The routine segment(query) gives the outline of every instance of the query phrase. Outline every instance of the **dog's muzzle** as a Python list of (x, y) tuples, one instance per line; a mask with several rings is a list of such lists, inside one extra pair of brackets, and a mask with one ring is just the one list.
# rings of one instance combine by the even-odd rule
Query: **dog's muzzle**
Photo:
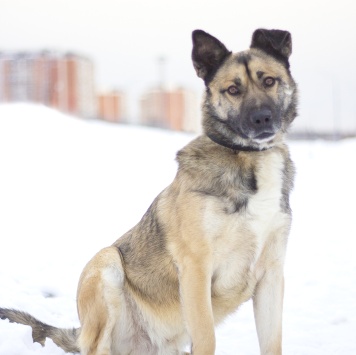
[(247, 139), (251, 139), (259, 142), (269, 140), (267, 139), (272, 139), (277, 132), (281, 127), (281, 120), (280, 115), (275, 112), (269, 107), (261, 107), (263, 108), (253, 109), (248, 111), (241, 114), (236, 117), (229, 117), (228, 124), (232, 130), (239, 134), (243, 138)]
[(248, 136), (253, 139), (262, 140), (267, 139), (271, 137), (276, 133), (276, 129), (273, 118), (272, 111), (269, 109), (266, 108), (254, 111), (250, 114), (248, 118), (250, 122), (248, 128)]

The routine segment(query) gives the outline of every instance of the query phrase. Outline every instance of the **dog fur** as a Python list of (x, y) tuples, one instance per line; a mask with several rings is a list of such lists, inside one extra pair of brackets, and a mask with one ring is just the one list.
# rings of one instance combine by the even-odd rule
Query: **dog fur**
[(261, 355), (278, 355), (282, 354), (282, 311), (284, 282), (283, 267), (291, 219), (289, 196), (293, 184), (294, 168), (284, 138), (288, 128), (296, 116), (297, 89), (289, 69), (289, 57), (292, 51), (291, 36), (288, 31), (259, 29), (254, 32), (250, 49), (242, 52), (232, 53), (217, 39), (201, 30), (194, 30), (192, 60), (198, 76), (204, 80), (205, 90), (203, 105), (203, 133), (176, 154), (179, 166), (175, 179), (154, 201), (139, 223), (110, 246), (98, 252), (83, 270), (78, 287), (77, 302), (81, 328), (72, 330), (58, 329), (40, 322), (26, 313), (14, 310), (0, 309), (0, 317), (32, 326), (34, 340), (43, 344), (46, 337), (50, 337), (61, 347), (70, 352), (80, 351), (84, 355), (173, 355), (186, 354), (185, 349), (189, 346), (193, 355), (212, 355), (216, 352), (214, 327), (246, 301), (252, 298)]

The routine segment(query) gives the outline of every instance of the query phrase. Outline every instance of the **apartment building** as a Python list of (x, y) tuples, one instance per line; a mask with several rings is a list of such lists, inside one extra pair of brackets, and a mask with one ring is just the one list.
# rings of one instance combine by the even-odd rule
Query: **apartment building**
[[(112, 91), (97, 93), (95, 84), (93, 63), (87, 58), (75, 53), (62, 53), (51, 51), (0, 53), (0, 102), (32, 102), (42, 104), (76, 116), (87, 118), (97, 118), (111, 122), (128, 122), (128, 117), (126, 107), (126, 97), (124, 93), (119, 91)], [(197, 98), (195, 93), (182, 88), (167, 88), (162, 85), (157, 88), (146, 92), (141, 98), (140, 107), (141, 114), (137, 123), (181, 131), (198, 131), (200, 118)]]
[(33, 102), (43, 104), (80, 117), (96, 117), (97, 111), (93, 64), (90, 60), (82, 56), (72, 53), (67, 53), (63, 54), (55, 52), (43, 51), (39, 52), (5, 53), (0, 53), (0, 102)]
[(141, 98), (140, 107), (141, 111), (140, 118), (140, 123), (146, 125), (160, 127), (174, 130), (195, 132), (199, 130), (200, 125), (199, 124), (200, 119), (198, 106), (199, 104), (195, 93), (182, 88), (171, 89), (161, 88), (158, 88), (147, 91)]
[(126, 97), (124, 93), (119, 91), (113, 90), (115, 91), (104, 92), (97, 94), (97, 117), (106, 121), (111, 122), (119, 123), (120, 122), (126, 122), (127, 117), (126, 106)]

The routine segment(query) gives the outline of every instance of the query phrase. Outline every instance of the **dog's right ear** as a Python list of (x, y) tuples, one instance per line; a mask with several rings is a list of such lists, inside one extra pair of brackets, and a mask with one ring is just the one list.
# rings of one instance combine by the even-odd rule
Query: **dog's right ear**
[(214, 37), (207, 33), (201, 30), (195, 30), (192, 34), (193, 46), (192, 55), (192, 59), (194, 67), (198, 76), (204, 80), (206, 84), (208, 83), (227, 56), (231, 54), (224, 45), (218, 40)]
[(287, 31), (279, 30), (275, 30), (257, 29), (253, 34), (250, 48), (256, 48), (261, 50), (281, 61), (289, 68), (289, 64), (288, 60), (292, 52), (292, 43), (291, 34)]

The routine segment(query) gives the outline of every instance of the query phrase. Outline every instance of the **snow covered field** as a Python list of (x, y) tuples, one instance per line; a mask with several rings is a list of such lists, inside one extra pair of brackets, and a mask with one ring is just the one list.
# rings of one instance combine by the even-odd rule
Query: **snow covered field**
[[(175, 152), (194, 136), (159, 130), (108, 124), (72, 118), (40, 106), (18, 105), (0, 106), (0, 306), (25, 310), (47, 323), (62, 327), (79, 326), (76, 311), (76, 284), (83, 266), (99, 249), (110, 244), (139, 220), (153, 199), (176, 176)], [(338, 142), (290, 142), (291, 152), (297, 167), (297, 177), (292, 199), (294, 218), (287, 255), (284, 318), (284, 354), (303, 355), (356, 355), (356, 341), (356, 140)], [(217, 355), (247, 355), (258, 354), (258, 345), (254, 325), (251, 302), (247, 302), (217, 330)], [(0, 355), (65, 354), (48, 339), (45, 347), (32, 343), (30, 327), (13, 324), (0, 320)]]

